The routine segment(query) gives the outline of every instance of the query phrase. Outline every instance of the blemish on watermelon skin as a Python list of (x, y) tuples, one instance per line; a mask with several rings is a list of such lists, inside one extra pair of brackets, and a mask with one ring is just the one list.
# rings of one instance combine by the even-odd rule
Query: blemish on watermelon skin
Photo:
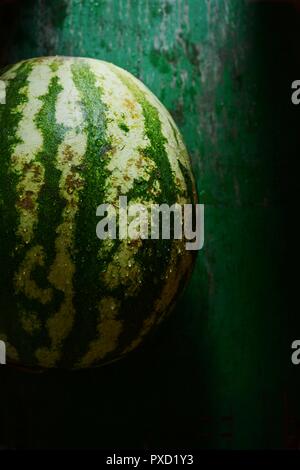
[(119, 123), (120, 130), (121, 129), (126, 133), (128, 133), (130, 130), (128, 126), (127, 127), (126, 123), (123, 122)]

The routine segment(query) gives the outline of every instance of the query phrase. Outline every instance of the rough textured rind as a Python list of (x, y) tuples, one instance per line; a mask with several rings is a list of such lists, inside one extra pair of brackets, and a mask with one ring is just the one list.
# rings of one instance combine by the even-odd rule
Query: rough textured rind
[(188, 156), (179, 132), (169, 113), (146, 87), (126, 71), (102, 61), (82, 58), (47, 57), (25, 61), (7, 70), (2, 76), (7, 88), (7, 104), (0, 108), (1, 137), (0, 196), (1, 222), (1, 277), (4, 287), (1, 292), (0, 337), (9, 342), (8, 359), (27, 366), (80, 368), (98, 365), (115, 359), (134, 349), (144, 337), (169, 311), (187, 279), (193, 263), (193, 255), (185, 250), (183, 240), (99, 240), (94, 232), (97, 224), (96, 209), (103, 202), (117, 206), (119, 196), (127, 195), (128, 205), (142, 203), (147, 206), (153, 204), (196, 203), (195, 187)]

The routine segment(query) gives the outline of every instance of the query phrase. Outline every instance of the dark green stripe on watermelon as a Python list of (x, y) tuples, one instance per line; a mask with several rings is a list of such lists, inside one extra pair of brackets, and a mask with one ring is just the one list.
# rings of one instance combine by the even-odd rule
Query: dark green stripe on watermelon
[[(143, 154), (153, 160), (157, 166), (157, 169), (152, 176), (153, 180), (158, 179), (161, 189), (161, 196), (157, 198), (157, 203), (164, 203), (171, 205), (175, 203), (177, 199), (177, 191), (175, 183), (175, 177), (171, 167), (165, 147), (167, 140), (162, 131), (158, 110), (147, 100), (145, 95), (132, 79), (127, 76), (120, 71), (116, 70), (115, 71), (119, 78), (129, 89), (138, 103), (141, 105), (145, 121), (145, 135), (149, 138), (151, 145), (142, 150)], [(143, 182), (138, 180), (135, 184), (134, 188), (128, 194), (129, 199), (135, 197), (135, 192), (139, 196), (146, 200), (148, 199), (149, 189), (144, 185), (141, 190), (140, 186)]]
[(6, 94), (6, 104), (0, 106), (0, 120), (1, 124), (0, 131), (0, 277), (1, 281), (0, 298), (0, 312), (6, 312), (0, 316), (0, 338), (3, 331), (10, 338), (18, 338), (18, 353), (22, 357), (27, 348), (27, 343), (26, 336), (17, 317), (17, 300), (14, 294), (14, 278), (16, 262), (16, 232), (19, 220), (19, 216), (16, 209), (17, 194), (16, 189), (19, 179), (18, 175), (11, 171), (11, 159), (15, 146), (22, 141), (17, 135), (18, 126), (22, 118), (22, 111), (16, 111), (16, 107), (27, 102), (26, 89), (28, 85), (28, 77), (32, 69), (32, 65), (28, 62), (22, 64), (18, 69), (16, 76), (13, 80), (7, 81)]
[(79, 195), (79, 209), (75, 221), (75, 247), (74, 262), (76, 269), (73, 286), (75, 294), (74, 303), (76, 314), (72, 331), (64, 343), (63, 349), (64, 353), (61, 365), (70, 365), (71, 360), (81, 359), (88, 348), (89, 340), (95, 339), (99, 317), (98, 304), (104, 292), (100, 283), (101, 265), (97, 260), (97, 253), (101, 245), (96, 235), (96, 226), (99, 220), (96, 216), (96, 209), (104, 200), (105, 184), (109, 174), (106, 167), (109, 160), (107, 153), (111, 147), (110, 143), (106, 136), (106, 108), (101, 99), (102, 95), (101, 89), (97, 86), (95, 77), (88, 65), (83, 62), (80, 62), (72, 65), (73, 80), (81, 99), (81, 105), (86, 125), (84, 131), (87, 135), (87, 145), (83, 165), (84, 188)]
[[(60, 197), (59, 184), (61, 175), (61, 171), (56, 168), (56, 160), (60, 144), (63, 142), (67, 128), (61, 124), (56, 122), (56, 108), (58, 96), (64, 90), (57, 77), (53, 77), (50, 82), (47, 94), (40, 98), (44, 104), (34, 120), (43, 137), (43, 148), (38, 154), (36, 160), (40, 162), (44, 167), (45, 172), (44, 183), (39, 195), (38, 202), (38, 222), (32, 244), (43, 246), (45, 257), (45, 265), (42, 267), (37, 266), (32, 276), (40, 288), (51, 288), (53, 292), (53, 298), (49, 304), (43, 305), (37, 302), (27, 302), (28, 307), (34, 308), (38, 315), (45, 325), (50, 315), (57, 311), (64, 297), (62, 292), (55, 288), (48, 280), (49, 271), (50, 267), (54, 261), (56, 253), (55, 245), (56, 237), (56, 229), (62, 221), (62, 213), (65, 206), (64, 200)], [(34, 352), (40, 347), (51, 347), (51, 342), (47, 332), (47, 328), (43, 328), (41, 332), (37, 332), (32, 339), (32, 346)]]
[(30, 244), (25, 245), (18, 258), (21, 263), (31, 247), (38, 245), (42, 246), (45, 257), (45, 266), (36, 266), (30, 277), (35, 281), (39, 288), (51, 288), (53, 292), (52, 301), (46, 304), (42, 304), (37, 300), (27, 298), (24, 294), (20, 293), (18, 299), (27, 312), (34, 312), (42, 323), (43, 328), (28, 336), (28, 348), (22, 354), (24, 362), (36, 363), (35, 353), (39, 347), (50, 347), (51, 343), (46, 326), (47, 319), (56, 311), (63, 300), (63, 293), (53, 287), (48, 281), (49, 269), (55, 258), (56, 228), (60, 223), (65, 202), (59, 196), (59, 182), (61, 173), (56, 167), (56, 159), (59, 146), (63, 141), (66, 130), (64, 126), (56, 122), (56, 105), (58, 96), (62, 89), (58, 77), (53, 77), (46, 94), (39, 99), (44, 103), (35, 119), (36, 124), (43, 137), (43, 147), (36, 157), (36, 161), (42, 164), (45, 172), (44, 181), (37, 202), (38, 223), (35, 229), (34, 236)]

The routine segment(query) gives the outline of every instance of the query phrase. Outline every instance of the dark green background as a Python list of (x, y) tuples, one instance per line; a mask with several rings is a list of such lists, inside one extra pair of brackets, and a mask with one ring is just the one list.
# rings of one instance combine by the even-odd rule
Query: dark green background
[(34, 375), (2, 367), (0, 371), (0, 444), (7, 447), (106, 447), (233, 448), (274, 448), (299, 446), (300, 433), (297, 427), (300, 366), (291, 366), (291, 342), (300, 336), (299, 314), (292, 301), (297, 299), (298, 279), (293, 270), (299, 258), (294, 222), (298, 217), (297, 204), (297, 109), (290, 104), (291, 82), (300, 78), (298, 53), (300, 25), (298, 11), (286, 2), (276, 4), (228, 0), (41, 0), (8, 3), (0, 8), (2, 65), (26, 58), (43, 55), (69, 55), (93, 57), (113, 62), (138, 76), (161, 100), (171, 112), (182, 132), (192, 159), (200, 200), (205, 206), (205, 246), (199, 253), (194, 273), (188, 289), (173, 315), (145, 346), (125, 360), (100, 369), (81, 372), (52, 372)]

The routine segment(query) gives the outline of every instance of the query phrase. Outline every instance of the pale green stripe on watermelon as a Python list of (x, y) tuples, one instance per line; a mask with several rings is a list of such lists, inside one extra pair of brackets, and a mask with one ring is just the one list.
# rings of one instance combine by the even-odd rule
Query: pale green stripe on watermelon
[[(158, 199), (158, 200), (171, 205), (177, 201), (178, 195), (174, 174), (167, 153), (165, 145), (166, 145), (167, 139), (162, 130), (162, 125), (158, 109), (148, 100), (149, 96), (146, 95), (135, 82), (133, 78), (124, 71), (112, 65), (110, 66), (132, 93), (134, 98), (140, 105), (142, 107), (145, 120), (145, 134), (149, 139), (151, 144), (142, 151), (146, 156), (154, 161), (157, 167), (156, 177), (159, 181), (162, 190)], [(148, 197), (149, 192), (145, 187), (140, 195), (144, 198)], [(142, 178), (140, 179), (144, 182)]]
[(104, 62), (93, 60), (89, 60), (89, 66), (96, 79), (96, 86), (100, 86), (102, 91), (102, 102), (106, 105), (107, 134), (111, 147), (109, 151), (110, 160), (107, 166), (110, 176), (106, 182), (105, 193), (105, 199), (107, 203), (116, 203), (120, 194), (127, 194), (134, 184), (136, 180), (142, 178), (148, 182), (151, 172), (157, 167), (154, 161), (141, 152), (150, 145), (149, 139), (145, 133), (145, 123), (142, 106), (135, 101), (135, 97), (114, 71)]
[(55, 119), (58, 125), (63, 125), (66, 129), (63, 142), (59, 146), (55, 166), (60, 173), (59, 190), (60, 196), (64, 203), (60, 225), (56, 229), (55, 252), (55, 258), (49, 270), (48, 280), (57, 290), (63, 294), (63, 299), (58, 309), (47, 321), (47, 327), (51, 344), (49, 348), (41, 348), (35, 353), (40, 365), (54, 366), (61, 357), (61, 347), (63, 342), (68, 335), (72, 328), (75, 314), (73, 279), (76, 268), (73, 259), (76, 215), (79, 209), (79, 194), (84, 185), (84, 179), (81, 173), (80, 168), (84, 161), (87, 143), (87, 137), (84, 131), (84, 116), (79, 106), (80, 97), (72, 79), (71, 61), (66, 61), (57, 68), (57, 76), (62, 89), (57, 99)]
[(43, 138), (43, 144), (28, 170), (36, 168), (35, 176), (38, 180), (42, 174), (38, 169), (43, 167), (43, 184), (38, 194), (37, 205), (35, 212), (37, 219), (34, 229), (34, 233), (30, 244), (22, 249), (19, 254), (20, 262), (19, 269), (15, 277), (15, 281), (22, 318), (22, 325), (30, 336), (27, 341), (30, 346), (30, 355), (27, 360), (34, 363), (36, 354), (40, 346), (49, 343), (49, 338), (45, 326), (48, 317), (53, 315), (53, 310), (61, 303), (63, 295), (48, 281), (49, 267), (53, 263), (55, 255), (55, 230), (61, 220), (64, 203), (59, 194), (60, 171), (54, 166), (59, 146), (63, 140), (66, 130), (64, 125), (56, 122), (56, 104), (57, 98), (63, 89), (55, 72), (59, 63), (56, 59), (45, 62), (51, 67), (51, 77), (48, 88), (43, 95), (39, 97), (42, 106), (34, 118), (35, 123)]
[(16, 110), (23, 114), (17, 130), (19, 141), (14, 150), (11, 160), (11, 170), (19, 176), (19, 181), (16, 188), (18, 196), (16, 204), (20, 220), (17, 235), (20, 239), (20, 243), (28, 244), (32, 240), (34, 228), (37, 221), (37, 200), (41, 189), (44, 183), (44, 168), (42, 163), (36, 160), (37, 155), (41, 150), (43, 146), (43, 137), (40, 129), (38, 129), (35, 118), (41, 109), (43, 104), (41, 98), (47, 91), (52, 77), (52, 73), (48, 64), (41, 63), (34, 67), (28, 78), (28, 85), (26, 91), (28, 99), (25, 103), (21, 103)]
[[(26, 103), (21, 103), (17, 109), (23, 114), (16, 133), (19, 138), (19, 142), (15, 147), (11, 159), (11, 171), (17, 175), (19, 180), (16, 189), (18, 195), (16, 205), (19, 216), (19, 224), (17, 230), (17, 243), (16, 248), (20, 257), (24, 254), (24, 258), (15, 277), (15, 285), (17, 293), (22, 293), (28, 298), (37, 300), (43, 304), (51, 301), (51, 288), (40, 288), (31, 278), (31, 274), (37, 265), (42, 265), (44, 256), (41, 246), (32, 245), (24, 250), (24, 244), (29, 245), (33, 238), (38, 219), (38, 200), (40, 192), (44, 184), (44, 164), (36, 158), (43, 149), (44, 141), (42, 132), (37, 125), (36, 118), (42, 109), (43, 103), (41, 98), (47, 93), (53, 75), (49, 64), (41, 63), (33, 67), (28, 79), (28, 85), (26, 92), (28, 99)], [(34, 329), (33, 321), (34, 315), (31, 311), (31, 323), (30, 330)], [(25, 310), (22, 317), (27, 318), (28, 314)], [(25, 319), (25, 329), (29, 323)]]
[(64, 351), (75, 348), (74, 354), (80, 357), (86, 353), (88, 342), (94, 340), (97, 333), (99, 313), (99, 302), (105, 295), (105, 290), (100, 282), (101, 264), (96, 261), (99, 248), (99, 241), (95, 234), (97, 220), (96, 215), (96, 209), (98, 205), (105, 202), (105, 194), (106, 180), (109, 175), (107, 165), (110, 159), (111, 142), (107, 134), (107, 108), (103, 101), (103, 91), (97, 82), (96, 77), (89, 66), (88, 61), (82, 60), (73, 63), (72, 70), (74, 83), (80, 95), (82, 110), (85, 120), (85, 126), (84, 131), (87, 137), (87, 144), (84, 165), (85, 186), (80, 193), (80, 206), (76, 218), (76, 233), (75, 237), (76, 251), (74, 257), (76, 268), (74, 281), (76, 317), (73, 329), (65, 343)]

